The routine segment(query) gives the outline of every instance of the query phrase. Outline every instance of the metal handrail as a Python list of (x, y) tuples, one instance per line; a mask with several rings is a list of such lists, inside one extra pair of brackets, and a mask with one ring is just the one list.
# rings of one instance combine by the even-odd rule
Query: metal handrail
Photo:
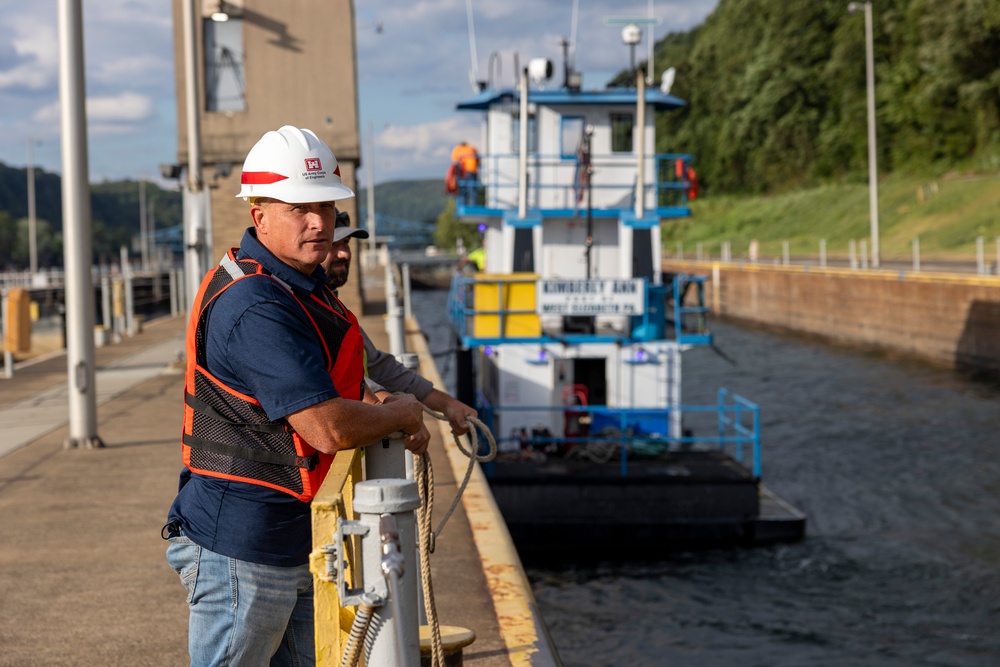
[[(648, 408), (614, 407), (605, 405), (537, 406), (494, 406), (481, 393), (477, 395), (477, 409), (483, 422), (492, 432), (497, 414), (505, 411), (514, 412), (557, 413), (594, 416), (601, 415), (618, 419), (618, 434), (589, 434), (585, 436), (561, 437), (555, 435), (540, 437), (513, 434), (496, 437), (497, 445), (514, 442), (530, 445), (557, 444), (620, 443), (620, 476), (625, 477), (628, 471), (627, 452), (630, 441), (638, 439), (663, 443), (667, 448), (686, 448), (692, 446), (716, 447), (723, 452), (732, 450), (735, 461), (743, 465), (745, 447), (751, 447), (751, 474), (758, 479), (762, 476), (759, 405), (725, 389), (719, 389), (717, 405), (683, 405), (672, 408)], [(684, 414), (715, 412), (717, 417), (717, 429), (715, 434), (697, 436), (693, 434), (671, 437), (667, 426), (671, 419), (682, 419)], [(662, 434), (636, 433), (628, 426), (641, 417), (663, 418), (664, 427)], [(491, 467), (487, 463), (484, 467), (489, 476)]]
[[(485, 156), (476, 179), (460, 178), (457, 184), (457, 204), (461, 207), (476, 207), (481, 199), (485, 207), (491, 209), (513, 208), (513, 201), (502, 200), (502, 192), (509, 191), (516, 195), (519, 185), (515, 178), (502, 179), (504, 175), (514, 173), (519, 157), (515, 152)], [(563, 190), (572, 193), (583, 186), (579, 177), (581, 166), (580, 159), (554, 154), (533, 153), (528, 157), (527, 190), (537, 198), (541, 191)], [(646, 171), (655, 175), (654, 180), (642, 184), (643, 192), (653, 191), (656, 207), (686, 207), (691, 184), (686, 175), (677, 176), (676, 164), (693, 162), (693, 156), (686, 154), (665, 153), (648, 156), (646, 160), (652, 168)], [(630, 153), (591, 155), (590, 187), (598, 191), (615, 189), (635, 194), (634, 170), (626, 170), (635, 164), (635, 156)], [(607, 176), (620, 168), (624, 173), (617, 178)], [(506, 171), (500, 168), (508, 164)], [(543, 172), (547, 177), (542, 181)]]

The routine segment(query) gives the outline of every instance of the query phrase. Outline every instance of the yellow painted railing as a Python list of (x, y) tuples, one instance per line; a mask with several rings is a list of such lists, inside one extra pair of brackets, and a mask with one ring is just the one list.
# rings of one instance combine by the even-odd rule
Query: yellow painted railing
[[(310, 556), (310, 570), (313, 574), (314, 588), (314, 612), (317, 667), (333, 667), (340, 664), (343, 651), (354, 617), (353, 608), (342, 608), (336, 582), (336, 575), (329, 576), (327, 565), (327, 546), (333, 542), (339, 517), (354, 521), (357, 517), (353, 511), (354, 484), (362, 480), (362, 450), (355, 449), (341, 452), (335, 458), (332, 466), (323, 484), (311, 504), (312, 518), (313, 549)], [(337, 567), (345, 567), (344, 580), (354, 586), (355, 566), (352, 556), (358, 546), (355, 542), (345, 556), (341, 556)], [(359, 538), (351, 537), (352, 541)]]

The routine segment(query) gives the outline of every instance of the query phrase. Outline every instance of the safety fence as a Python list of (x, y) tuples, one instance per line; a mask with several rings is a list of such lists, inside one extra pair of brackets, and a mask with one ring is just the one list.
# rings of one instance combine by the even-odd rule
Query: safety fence
[[(587, 161), (576, 156), (532, 153), (527, 160), (527, 194), (529, 207), (545, 210), (583, 210), (590, 205), (598, 209), (631, 208), (636, 194), (635, 172), (636, 162), (632, 153), (594, 155)], [(459, 208), (482, 207), (491, 210), (516, 209), (519, 195), (519, 156), (515, 153), (491, 155), (485, 158), (475, 178), (464, 177), (457, 180), (456, 204)], [(643, 185), (643, 192), (656, 209), (686, 209), (693, 186), (687, 167), (694, 157), (686, 154), (657, 154), (647, 157), (645, 169), (653, 177)]]
[[(755, 478), (761, 478), (761, 457), (760, 409), (757, 404), (721, 388), (716, 405), (683, 405), (671, 408), (635, 408), (600, 405), (580, 405), (541, 407), (492, 405), (482, 394), (477, 396), (477, 408), (484, 423), (493, 431), (502, 413), (516, 414), (521, 418), (535, 414), (562, 413), (564, 427), (562, 433), (552, 433), (549, 429), (505, 428), (507, 435), (498, 436), (499, 458), (522, 457), (536, 453), (548, 456), (575, 457), (574, 453), (596, 444), (606, 453), (607, 460), (617, 456), (621, 478), (629, 475), (629, 462), (638, 458), (653, 458), (667, 455), (672, 451), (688, 448), (715, 449), (724, 452), (749, 469)], [(686, 429), (687, 421), (693, 419), (701, 424), (699, 429)], [(670, 428), (672, 420), (681, 420), (685, 428), (676, 430)], [(483, 466), (488, 477), (492, 471), (492, 465), (488, 463)], [(715, 423), (698, 418), (715, 416)], [(670, 432), (682, 432), (681, 436), (671, 436)]]

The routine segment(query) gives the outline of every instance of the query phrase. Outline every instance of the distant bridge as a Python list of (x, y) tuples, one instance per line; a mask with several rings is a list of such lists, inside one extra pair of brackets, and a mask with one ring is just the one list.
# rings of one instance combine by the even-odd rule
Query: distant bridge
[[(406, 219), (376, 212), (375, 217), (375, 230), (380, 240), (385, 239), (390, 250), (424, 248), (434, 245), (433, 235), (435, 228), (434, 224)], [(358, 212), (361, 219), (358, 225), (370, 232), (367, 226), (367, 216), (363, 210)]]

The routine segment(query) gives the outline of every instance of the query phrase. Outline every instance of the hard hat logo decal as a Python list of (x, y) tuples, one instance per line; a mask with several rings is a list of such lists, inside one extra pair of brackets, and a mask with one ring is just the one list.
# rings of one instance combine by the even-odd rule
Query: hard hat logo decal
[(304, 158), (305, 166), (307, 171), (318, 171), (322, 170), (321, 160), (316, 157), (311, 158)]
[(338, 166), (335, 168), (333, 173), (338, 177), (341, 177), (341, 173), (339, 167), (339, 163)]

